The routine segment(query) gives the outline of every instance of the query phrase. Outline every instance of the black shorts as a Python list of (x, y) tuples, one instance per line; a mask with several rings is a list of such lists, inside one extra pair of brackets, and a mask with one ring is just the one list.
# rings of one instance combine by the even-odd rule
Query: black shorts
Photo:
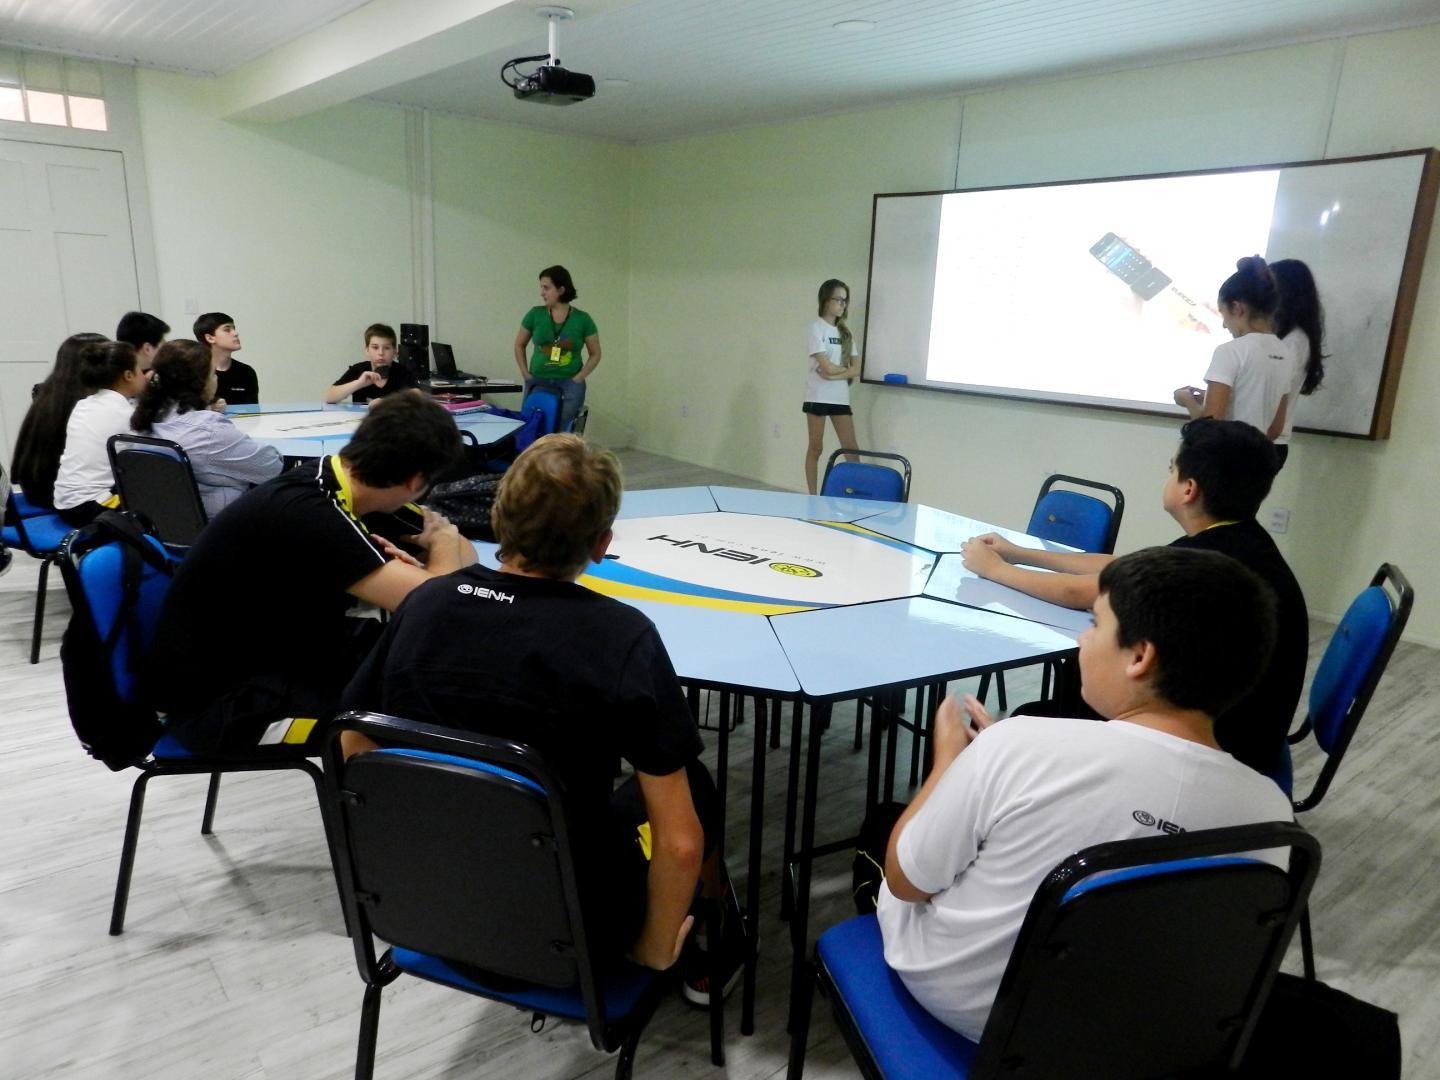
[(842, 415), (847, 416), (854, 415), (851, 406), (845, 405), (805, 401), (802, 406), (802, 412), (807, 414), (821, 416), (837, 416)]

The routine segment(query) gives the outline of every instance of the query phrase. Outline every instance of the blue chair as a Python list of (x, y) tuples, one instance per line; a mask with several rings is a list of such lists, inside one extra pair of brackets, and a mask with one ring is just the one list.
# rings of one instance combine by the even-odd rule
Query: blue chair
[[(1292, 803), (1297, 813), (1316, 807), (1325, 796), (1406, 624), (1414, 601), (1414, 590), (1398, 567), (1382, 563), (1369, 584), (1353, 601), (1333, 633), (1312, 680), (1305, 720), (1288, 738), (1288, 744), (1296, 744), (1311, 734), (1326, 758), (1309, 792)], [(1285, 793), (1293, 798), (1293, 767), (1289, 745), (1285, 745), (1274, 778)], [(1301, 920), (1302, 958), (1307, 979), (1315, 976), (1308, 908)]]
[[(1112, 485), (1061, 474), (1053, 474), (1044, 481), (1025, 532), (1039, 538), (1065, 544), (1085, 552), (1113, 554), (1124, 510), (1124, 497), (1120, 490)], [(1077, 491), (1056, 488), (1057, 482), (1109, 493), (1111, 502)]]
[[(640, 1037), (671, 978), (622, 961), (605, 971), (588, 942), (571, 845), (572, 827), (557, 780), (537, 751), (516, 742), (368, 713), (346, 713), (337, 719), (324, 752), (326, 802), (332, 858), (360, 973), (365, 984), (356, 1067), (356, 1080), (369, 1080), (373, 1073), (382, 989), (404, 973), (530, 1012), (586, 1022), (593, 1045), (604, 1052), (619, 1050), (616, 1079), (629, 1078)], [(712, 1060), (722, 1065), (719, 976), (712, 972), (711, 1021)], [(354, 730), (385, 748), (344, 758), (339, 735)], [(390, 945), (377, 959), (375, 936)], [(719, 941), (717, 923), (710, 923), (711, 941)]]
[[(1025, 532), (1038, 538), (1064, 544), (1089, 553), (1113, 554), (1125, 506), (1123, 493), (1112, 485), (1062, 474), (1052, 474), (1043, 482)], [(1088, 488), (1110, 494), (1111, 502), (1077, 491), (1055, 488), (1059, 483)], [(1002, 671), (995, 678), (1000, 709), (1008, 708), (1004, 675)], [(1048, 662), (1044, 666), (1041, 697), (1048, 697), (1055, 666)], [(977, 695), (983, 700), (987, 696), (990, 678), (987, 674), (981, 681)]]
[(72, 528), (52, 510), (33, 503), (20, 491), (12, 489), (6, 503), (6, 520), (12, 520), (14, 524), (4, 526), (0, 538), (4, 545), (18, 548), (41, 562), (33, 625), (30, 663), (37, 665), (42, 637), (47, 584), (50, 566), (57, 558), (63, 541)]
[(162, 542), (173, 549), (183, 549), (193, 545), (208, 519), (188, 455), (180, 445), (170, 440), (135, 434), (117, 434), (107, 439), (107, 450), (123, 509), (141, 514), (150, 521)]
[[(904, 503), (908, 501), (911, 479), (911, 466), (906, 458), (896, 453), (865, 450), (847, 450), (842, 448), (832, 453), (827, 461), (821, 484), (820, 495)], [(839, 462), (839, 458), (846, 455), (873, 458), (898, 462), (899, 468), (868, 462)]]
[(520, 418), (527, 421), (533, 416), (539, 415), (538, 426), (531, 440), (553, 433), (557, 430), (560, 401), (559, 393), (555, 390), (537, 383), (525, 397), (520, 410)]
[[(884, 960), (878, 922), (869, 914), (843, 923), (822, 934), (815, 948), (814, 979), (831, 1000), (837, 1022), (864, 1076), (889, 1080), (985, 1080), (1000, 1077), (1123, 1079), (1197, 1074), (1236, 1066), (1240, 1062), (1319, 868), (1320, 846), (1302, 829), (1288, 821), (1097, 844), (1067, 858), (1045, 878), (1028, 909), (980, 1041), (974, 1043), (938, 1022), (917, 1003)], [(789, 1080), (802, 1077), (811, 996), (806, 992), (792, 1038)], [(1289, 871), (1243, 854), (1279, 848), (1290, 849)]]
[[(79, 670), (75, 652), (61, 651), (67, 691), (88, 681), (108, 680), (118, 701), (130, 707), (137, 704), (137, 670), (139, 658), (152, 640), (171, 576), (147, 562), (140, 568), (137, 601), (128, 618), (123, 615), (121, 600), (124, 592), (125, 560), (120, 541), (108, 540), (98, 527), (88, 526), (69, 535), (57, 558), (72, 607), (72, 620), (88, 619), (106, 650), (98, 667)], [(201, 827), (202, 834), (211, 834), (221, 773), (295, 768), (308, 774), (321, 794), (322, 775), (314, 763), (279, 752), (240, 758), (213, 758), (197, 755), (166, 734), (158, 721), (149, 731), (154, 745), (135, 744), (129, 763), (107, 754), (104, 759), (113, 769), (132, 765), (139, 773), (132, 787), (109, 932), (116, 936), (123, 931), (147, 784), (156, 776), (210, 774), (210, 779)], [(174, 561), (156, 537), (147, 539), (166, 560)]]

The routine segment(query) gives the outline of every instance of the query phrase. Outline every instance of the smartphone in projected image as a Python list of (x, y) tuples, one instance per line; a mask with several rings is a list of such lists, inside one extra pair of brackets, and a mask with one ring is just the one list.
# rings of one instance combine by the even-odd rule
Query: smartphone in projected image
[(1090, 253), (1103, 265), (1128, 285), (1143, 300), (1151, 300), (1171, 284), (1172, 279), (1157, 268), (1136, 249), (1113, 232), (1108, 232), (1090, 248)]

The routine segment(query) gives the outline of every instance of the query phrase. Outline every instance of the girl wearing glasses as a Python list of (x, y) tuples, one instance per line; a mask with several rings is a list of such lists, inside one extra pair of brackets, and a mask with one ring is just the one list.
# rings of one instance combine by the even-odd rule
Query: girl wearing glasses
[(806, 482), (811, 495), (818, 491), (818, 463), (822, 452), (825, 417), (830, 417), (841, 447), (852, 450), (857, 448), (852, 411), (849, 400), (849, 383), (860, 373), (860, 356), (854, 349), (853, 336), (845, 321), (849, 299), (849, 286), (837, 279), (829, 279), (820, 286), (818, 293), (818, 318), (810, 325), (808, 339), (808, 381), (802, 411), (806, 414), (808, 441), (805, 462)]

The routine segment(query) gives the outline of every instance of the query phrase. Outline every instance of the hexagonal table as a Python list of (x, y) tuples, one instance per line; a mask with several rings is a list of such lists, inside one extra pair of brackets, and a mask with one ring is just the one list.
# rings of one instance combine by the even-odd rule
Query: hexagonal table
[[(955, 679), (1058, 658), (1074, 652), (1076, 635), (1090, 623), (1088, 614), (1058, 607), (985, 580), (964, 569), (958, 551), (969, 537), (993, 530), (1024, 546), (1063, 549), (1055, 544), (931, 507), (713, 486), (625, 492), (606, 560), (589, 568), (579, 583), (641, 609), (655, 623), (683, 683), (722, 692), (717, 778), (723, 796), (728, 761), (729, 695), (791, 700), (811, 706), (797, 846), (794, 834), (801, 736), (799, 717), (792, 742), (785, 853), (794, 958), (792, 993), (799, 987), (807, 948), (810, 859), (838, 846), (814, 844), (821, 733), (833, 702), (931, 687)], [(747, 910), (757, 911), (767, 710), (756, 707)], [(753, 1029), (754, 959), (746, 968), (742, 1031)], [(873, 800), (879, 761), (879, 725), (872, 723), (869, 797)], [(495, 566), (494, 545), (476, 544), (483, 562)]]

